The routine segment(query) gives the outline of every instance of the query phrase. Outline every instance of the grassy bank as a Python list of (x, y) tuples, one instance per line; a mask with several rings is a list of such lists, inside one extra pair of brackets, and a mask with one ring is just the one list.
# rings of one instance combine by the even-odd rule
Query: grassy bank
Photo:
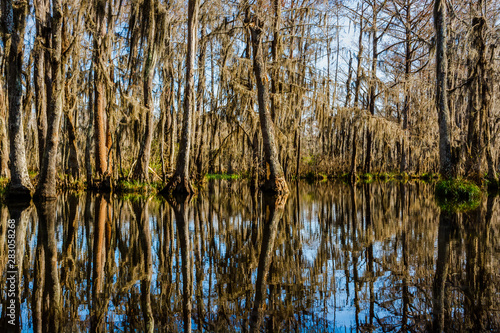
[(482, 192), (480, 187), (472, 182), (462, 179), (454, 179), (450, 180), (441, 180), (436, 183), (435, 195), (439, 206), (442, 210), (452, 212), (465, 212), (476, 208), (479, 206)]

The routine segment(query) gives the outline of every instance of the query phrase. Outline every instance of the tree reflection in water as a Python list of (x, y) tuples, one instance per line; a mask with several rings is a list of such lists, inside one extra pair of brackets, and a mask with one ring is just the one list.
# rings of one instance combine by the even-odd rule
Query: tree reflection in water
[[(264, 218), (262, 222), (264, 223), (262, 241), (260, 248), (259, 263), (258, 263), (254, 302), (250, 320), (250, 332), (258, 332), (262, 324), (262, 320), (267, 287), (267, 280), (272, 260), (273, 260), (274, 246), (275, 239), (277, 234), (278, 224), (283, 214), (284, 207), (287, 200), (287, 195), (277, 196), (270, 196), (264, 195), (263, 199), (264, 211)], [(271, 324), (270, 329), (274, 331), (278, 329)]]
[[(16, 211), (0, 206), (0, 255), (1, 273), (5, 276), (7, 263), (6, 220), (11, 216), (22, 214), (26, 224), (17, 225), (20, 284), (20, 320), (25, 331), (47, 332), (112, 331), (183, 332), (194, 331), (385, 331), (423, 332), (430, 331), (498, 331), (500, 327), (500, 275), (500, 205), (498, 197), (485, 197), (478, 210), (467, 213), (441, 213), (435, 202), (432, 185), (389, 183), (352, 186), (338, 183), (304, 184), (293, 185), (288, 198), (271, 201), (252, 191), (242, 182), (218, 181), (209, 184), (207, 191), (190, 200), (169, 203), (157, 198), (139, 198), (125, 199), (107, 195), (73, 195), (64, 193), (55, 201)], [(1, 290), (6, 291), (5, 278), (0, 281)]]

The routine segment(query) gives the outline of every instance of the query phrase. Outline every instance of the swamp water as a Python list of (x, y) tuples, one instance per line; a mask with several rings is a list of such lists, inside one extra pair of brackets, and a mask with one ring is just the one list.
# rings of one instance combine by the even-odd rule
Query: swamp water
[(211, 181), (196, 198), (181, 202), (168, 202), (163, 199), (86, 194), (63, 194), (56, 201), (34, 206), (0, 206), (0, 253), (2, 333), (7, 329), (9, 274), (8, 239), (9, 219), (16, 220), (17, 307), (16, 312), (22, 331), (49, 332), (152, 332), (205, 331), (328, 332), (449, 331), (487, 332), (500, 330), (500, 198), (485, 196), (477, 209), (467, 213), (441, 213), (434, 199), (434, 186), (422, 183), (377, 183), (354, 186), (329, 182), (316, 184), (290, 183), (291, 192), (287, 198), (267, 198), (259, 194), (253, 195), (243, 181)]

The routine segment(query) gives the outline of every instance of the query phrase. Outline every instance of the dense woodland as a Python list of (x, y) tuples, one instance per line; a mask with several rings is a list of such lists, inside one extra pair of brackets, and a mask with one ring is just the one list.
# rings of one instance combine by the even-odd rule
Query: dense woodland
[(85, 181), (89, 188), (106, 188), (120, 179), (166, 183), (168, 191), (191, 192), (191, 182), (209, 173), (240, 173), (276, 192), (288, 192), (285, 180), (312, 172), (332, 175), (389, 172), (416, 174), (438, 172), (445, 177), (466, 177), (479, 182), (485, 178), (495, 179), (498, 169), (499, 91), (498, 55), (500, 2), (478, 0), (381, 0), (323, 1), (301, 0), (212, 1), (116, 0), (3, 0), (1, 9), (0, 146), (0, 176), (10, 178), (10, 193), (36, 195), (42, 198), (55, 197), (58, 183)]

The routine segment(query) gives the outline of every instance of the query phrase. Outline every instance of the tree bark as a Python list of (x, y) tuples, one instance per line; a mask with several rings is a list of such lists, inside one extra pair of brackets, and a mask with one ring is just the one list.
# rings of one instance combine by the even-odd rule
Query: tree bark
[[(491, 106), (491, 100), (490, 73), (488, 61), (486, 54), (487, 51), (484, 39), (484, 31), (486, 27), (486, 20), (481, 16), (477, 16), (472, 19), (472, 49), (476, 52), (472, 52), (473, 56), (471, 67), (471, 75), (472, 81), (469, 87), (469, 101), (468, 110), (469, 114), (468, 135), (468, 146), (470, 146), (470, 151), (467, 155), (466, 168), (467, 178), (481, 184), (484, 172), (484, 162), (485, 152), (490, 155), (489, 130), (488, 117)], [(491, 160), (488, 164), (488, 173), (494, 175)]]
[(9, 192), (9, 196), (30, 197), (32, 193), (33, 187), (30, 181), (27, 168), (24, 135), (22, 107), (22, 73), (23, 55), (24, 35), (26, 23), (26, 16), (29, 4), (25, 1), (18, 1), (15, 6), (12, 0), (6, 0), (2, 2), (2, 17), (4, 28), (4, 32), (3, 36), (6, 56), (6, 66), (9, 108), (9, 127), (10, 149), (10, 165), (11, 179)]
[(181, 139), (175, 174), (174, 175), (162, 192), (165, 193), (188, 195), (194, 192), (191, 183), (189, 173), (190, 149), (191, 143), (192, 121), (194, 105), (194, 70), (197, 42), (197, 33), (199, 6), (199, 0), (189, 0), (188, 5), (188, 45), (186, 67), (186, 81), (184, 103), (184, 115)]
[(104, 60), (105, 49), (104, 40), (106, 32), (105, 18), (106, 10), (106, 1), (102, 0), (95, 0), (95, 6), (96, 30), (93, 43), (94, 49), (93, 62), (94, 72), (94, 91), (95, 97), (94, 124), (95, 148), (95, 167), (98, 178), (104, 177), (108, 169), (107, 160), (106, 137), (105, 119), (106, 99), (105, 76), (103, 67), (105, 62)]
[(354, 103), (354, 107), (357, 108), (359, 107), (359, 98), (361, 85), (362, 73), (362, 67), (361, 63), (363, 55), (364, 46), (363, 45), (363, 28), (364, 6), (362, 5), (359, 25), (360, 25), (359, 29), (360, 29), (358, 41), (358, 54), (357, 59), (356, 80), (355, 84)]
[(269, 176), (262, 186), (262, 191), (284, 194), (289, 192), (282, 168), (278, 157), (274, 129), (274, 125), (268, 107), (270, 103), (269, 94), (268, 90), (266, 86), (267, 76), (264, 60), (262, 42), (262, 36), (264, 32), (264, 23), (261, 18), (255, 17), (253, 22), (250, 24), (252, 37), (253, 55), (253, 68), (256, 80), (258, 98), (259, 116), (263, 140), (263, 144), (265, 160), (269, 167)]
[(62, 14), (63, 16), (62, 0), (52, 0), (51, 32), (51, 49), (48, 53), (52, 80), (50, 98), (48, 101), (47, 116), (47, 135), (38, 184), (36, 194), (40, 199), (56, 199), (56, 180), (57, 154), (59, 139), (59, 130), (63, 104), (63, 75), (62, 52)]
[[(372, 55), (371, 78), (369, 88), (369, 111), (372, 117), (375, 115), (376, 90), (377, 82), (377, 73), (378, 51), (378, 44), (379, 36), (377, 36), (377, 17), (381, 7), (377, 7), (376, 1), (373, 2), (372, 25)], [(373, 136), (371, 129), (368, 125), (367, 132), (367, 139), (365, 163), (364, 168), (365, 173), (371, 173), (372, 146)]]
[(411, 49), (412, 45), (411, 40), (411, 36), (412, 32), (409, 25), (411, 21), (411, 2), (407, 2), (406, 9), (406, 21), (407, 25), (405, 27), (405, 74), (404, 95), (405, 93), (402, 115), (403, 120), (402, 121), (404, 135), (402, 139), (401, 154), (400, 173), (406, 172), (408, 168), (407, 155), (407, 139), (409, 138), (408, 127), (408, 121), (410, 109), (410, 89), (409, 84), (411, 68), (412, 58), (412, 53)]
[(46, 72), (45, 66), (46, 62), (45, 55), (45, 48), (47, 44), (46, 35), (44, 32), (48, 29), (47, 25), (48, 17), (49, 4), (47, 0), (37, 0), (34, 2), (36, 23), (36, 36), (37, 42), (35, 46), (34, 63), (34, 75), (35, 97), (35, 105), (37, 124), (38, 144), (39, 164), (38, 166), (40, 171), (43, 163), (43, 156), (45, 149), (45, 143), (47, 131), (47, 117), (46, 113), (47, 103), (47, 94), (45, 82), (51, 77)]
[(6, 100), (3, 88), (0, 84), (0, 177), (6, 178), (10, 177), (9, 166), (8, 164), (9, 160), (9, 146), (7, 134), (7, 107), (8, 101), (6, 104)]
[(80, 176), (80, 169), (77, 143), (75, 125), (74, 127), (72, 116), (68, 113), (66, 113), (67, 124), (69, 144), (69, 153), (68, 170), (71, 175), (74, 179), (78, 179)]
[(440, 170), (441, 175), (445, 178), (450, 178), (454, 176), (454, 167), (451, 155), (451, 147), (450, 138), (451, 134), (450, 125), (450, 116), (448, 106), (448, 93), (447, 80), (448, 64), (446, 52), (447, 34), (446, 27), (447, 15), (446, 0), (435, 0), (434, 5), (434, 23), (436, 31), (436, 103), (438, 112), (439, 132), (439, 148)]
[(132, 178), (145, 182), (149, 182), (149, 165), (151, 154), (151, 146), (153, 135), (153, 103), (152, 94), (153, 82), (157, 58), (157, 53), (156, 48), (160, 47), (155, 44), (156, 20), (155, 21), (156, 1), (147, 1), (148, 5), (147, 12), (147, 27), (148, 31), (147, 36), (147, 56), (145, 60), (143, 79), (144, 106), (146, 110), (146, 122), (145, 131), (141, 145), (139, 155)]

